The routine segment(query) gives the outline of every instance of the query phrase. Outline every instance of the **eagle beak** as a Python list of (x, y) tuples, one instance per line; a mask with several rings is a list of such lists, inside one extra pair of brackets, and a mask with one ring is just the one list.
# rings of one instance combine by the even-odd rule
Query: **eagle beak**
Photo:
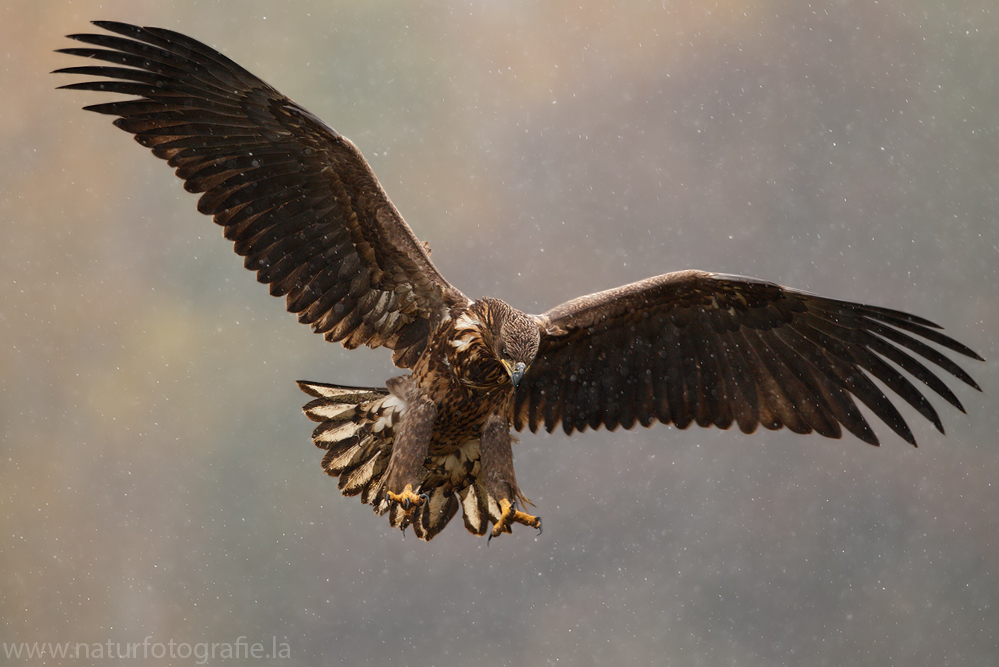
[(512, 364), (504, 359), (501, 363), (510, 376), (511, 382), (515, 389), (518, 387), (526, 371), (527, 367), (525, 363), (519, 362)]

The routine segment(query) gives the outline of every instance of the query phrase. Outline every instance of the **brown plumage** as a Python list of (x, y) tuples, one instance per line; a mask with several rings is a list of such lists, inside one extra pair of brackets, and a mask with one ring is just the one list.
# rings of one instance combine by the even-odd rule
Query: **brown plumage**
[(428, 248), (415, 237), (354, 145), (322, 121), (216, 51), (175, 31), (98, 21), (109, 34), (70, 35), (87, 46), (61, 52), (107, 63), (57, 70), (101, 78), (63, 88), (128, 94), (138, 99), (97, 104), (86, 109), (119, 117), (113, 122), (173, 167), (189, 192), (202, 193), (197, 210), (213, 216), (244, 261), (301, 322), (346, 347), (388, 347), (396, 364), (412, 373), (389, 380), (384, 388), (355, 388), (309, 382), (298, 383), (314, 399), (304, 407), (308, 418), (319, 422), (312, 439), (327, 452), (322, 464), (345, 495), (357, 495), (400, 529), (412, 525), (419, 537), (429, 540), (461, 509), (467, 529), (476, 534), (509, 532), (515, 522), (540, 528), (540, 520), (516, 509), (528, 503), (514, 477), (510, 428), (578, 430), (667, 423), (728, 428), (735, 422), (745, 434), (761, 426), (840, 438), (841, 426), (871, 445), (879, 441), (855, 403), (857, 398), (904, 440), (916, 444), (908, 426), (873, 376), (943, 431), (937, 412), (905, 372), (963, 412), (961, 403), (925, 360), (978, 389), (971, 377), (930, 343), (976, 360), (982, 358), (922, 318), (893, 310), (825, 298), (751, 278), (693, 271), (671, 273), (567, 302), (539, 316), (527, 315), (496, 299), (470, 300), (445, 280), (431, 262)]

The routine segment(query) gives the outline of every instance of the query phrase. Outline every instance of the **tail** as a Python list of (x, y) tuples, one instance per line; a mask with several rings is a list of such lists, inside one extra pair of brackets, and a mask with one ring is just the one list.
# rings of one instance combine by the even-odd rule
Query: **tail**
[(393, 416), (383, 403), (390, 395), (387, 389), (349, 387), (320, 383), (298, 381), (299, 388), (316, 399), (303, 406), (306, 417), (320, 424), (313, 430), (312, 438), (317, 447), (327, 450), (322, 462), (323, 470), (332, 477), (339, 477), (338, 487), (345, 496), (354, 496), (360, 494), (362, 503), (370, 504), (380, 496), (383, 477), (392, 453), (392, 441), (390, 428), (386, 433), (386, 420), (391, 421)]
[(322, 464), (324, 471), (331, 476), (339, 478), (338, 487), (345, 496), (360, 496), (360, 502), (371, 505), (379, 516), (388, 512), (391, 526), (404, 529), (411, 524), (420, 539), (429, 540), (443, 529), (458, 510), (458, 501), (441, 480), (425, 488), (431, 500), (420, 507), (419, 514), (407, 516), (403, 507), (388, 503), (384, 487), (394, 442), (394, 429), (405, 407), (405, 403), (384, 388), (359, 388), (312, 382), (298, 381), (299, 388), (314, 399), (303, 407), (306, 416), (319, 424), (311, 435), (316, 446), (326, 451)]

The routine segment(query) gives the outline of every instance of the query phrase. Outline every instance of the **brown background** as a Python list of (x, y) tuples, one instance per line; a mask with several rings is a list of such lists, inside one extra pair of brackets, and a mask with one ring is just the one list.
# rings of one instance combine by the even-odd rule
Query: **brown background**
[[(999, 17), (991, 0), (683, 2), (301, 2), (20, 1), (0, 7), (0, 613), (0, 641), (234, 642), (238, 636), (290, 644), (293, 664), (398, 665), (987, 665), (999, 660), (999, 349), (999, 225)], [(344, 352), (297, 324), (248, 274), (167, 168), (103, 118), (78, 110), (105, 97), (52, 89), (72, 79), (47, 74), (75, 60), (51, 52), (99, 17), (173, 28), (207, 41), (354, 139), (445, 275), (469, 296), (493, 295), (534, 313), (577, 295), (672, 270), (694, 268), (752, 275), (827, 295), (906, 309), (937, 321), (991, 361), (968, 366), (986, 391), (958, 390), (969, 417), (936, 400), (949, 434), (945, 438), (907, 409), (921, 448), (914, 450), (879, 425), (880, 451), (858, 441), (666, 428), (575, 436), (525, 436), (515, 451), (519, 482), (546, 522), (542, 537), (522, 529), (487, 546), (455, 524), (429, 545), (401, 536), (321, 473), (295, 378), (377, 385), (394, 372), (384, 351)]]

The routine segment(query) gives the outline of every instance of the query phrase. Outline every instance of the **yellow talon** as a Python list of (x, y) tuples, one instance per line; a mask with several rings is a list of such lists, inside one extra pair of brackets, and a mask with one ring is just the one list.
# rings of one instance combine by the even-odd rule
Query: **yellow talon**
[(402, 492), (398, 494), (389, 491), (386, 496), (390, 502), (402, 504), (404, 509), (408, 511), (411, 506), (418, 507), (424, 503), (426, 495), (417, 495), (413, 490), (411, 484), (407, 484)]
[(512, 533), (512, 524), (519, 523), (541, 530), (541, 519), (517, 510), (509, 499), (504, 499), (499, 502), (501, 513), (500, 519), (494, 523), (494, 527), (488, 539), (495, 537), (502, 533)]

